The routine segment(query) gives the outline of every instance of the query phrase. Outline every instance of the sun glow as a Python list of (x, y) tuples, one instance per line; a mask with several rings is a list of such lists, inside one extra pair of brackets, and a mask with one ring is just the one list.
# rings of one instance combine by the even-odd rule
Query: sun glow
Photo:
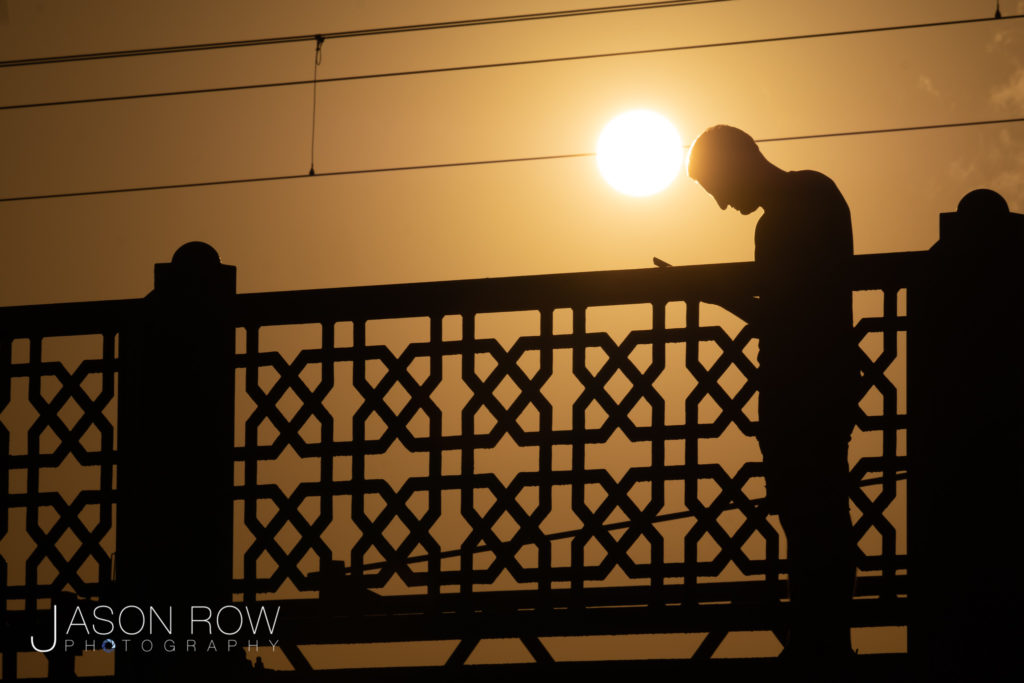
[(596, 150), (598, 167), (602, 176), (615, 190), (636, 197), (652, 195), (666, 188), (677, 176), (683, 161), (683, 150), (681, 138), (672, 123), (662, 115), (648, 110), (632, 110), (619, 115), (606, 125), (599, 136)]

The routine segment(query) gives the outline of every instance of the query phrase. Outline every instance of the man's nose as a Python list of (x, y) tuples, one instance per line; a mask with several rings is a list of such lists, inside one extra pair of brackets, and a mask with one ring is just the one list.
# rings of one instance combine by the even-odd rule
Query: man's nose
[(721, 199), (715, 199), (722, 210), (726, 210), (728, 207), (728, 203)]

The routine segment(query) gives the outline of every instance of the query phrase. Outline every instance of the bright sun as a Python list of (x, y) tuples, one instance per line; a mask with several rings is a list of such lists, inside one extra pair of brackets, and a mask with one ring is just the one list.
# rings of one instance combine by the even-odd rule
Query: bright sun
[(660, 114), (646, 110), (633, 110), (619, 115), (606, 125), (599, 136), (596, 150), (598, 167), (602, 177), (615, 189), (630, 196), (648, 196), (665, 189), (677, 176), (683, 161), (683, 150), (680, 136), (670, 121)]

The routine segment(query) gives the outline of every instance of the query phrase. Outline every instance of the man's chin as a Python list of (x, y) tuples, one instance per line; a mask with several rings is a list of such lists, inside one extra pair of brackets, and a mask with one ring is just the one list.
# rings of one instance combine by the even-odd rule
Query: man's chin
[(759, 207), (753, 206), (755, 207), (751, 207), (741, 208), (737, 207), (737, 210), (743, 215), (748, 215), (754, 212)]

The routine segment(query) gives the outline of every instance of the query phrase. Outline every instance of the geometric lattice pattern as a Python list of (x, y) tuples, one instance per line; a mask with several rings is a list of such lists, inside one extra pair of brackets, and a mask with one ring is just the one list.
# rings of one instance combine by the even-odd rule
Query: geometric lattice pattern
[[(694, 604), (735, 601), (777, 601), (784, 595), (785, 537), (763, 507), (764, 485), (757, 443), (757, 342), (753, 330), (684, 284), (747, 263), (702, 267), (669, 295), (650, 273), (574, 275), (572, 297), (540, 278), (513, 278), (498, 304), (474, 305), (474, 282), (401, 285), (376, 294), (371, 306), (352, 302), (365, 294), (361, 289), (242, 295), (237, 306), (234, 591), (237, 599), (338, 599), (348, 609), (359, 609), (358, 595), (378, 605), (422, 595), (434, 609), (466, 609), (499, 599), (517, 607)], [(0, 453), (5, 461), (0, 524), (0, 607), (7, 619), (44, 610), (61, 590), (96, 599), (106, 594), (114, 578), (115, 489), (118, 333), (138, 301), (0, 310)], [(891, 598), (906, 593), (906, 279), (912, 254), (885, 272), (865, 271), (854, 300), (864, 398), (851, 445), (851, 514), (860, 548), (858, 594)]]
[(117, 373), (116, 332), (110, 331), (86, 336), (47, 337), (42, 334), (1, 341), (8, 380), (0, 384), (0, 448), (5, 461), (2, 516), (2, 562), (3, 610), (48, 609), (50, 599), (62, 590), (94, 598), (110, 588), (114, 531), (115, 422)]
[[(786, 566), (779, 530), (758, 505), (764, 485), (756, 442), (756, 344), (751, 329), (717, 308), (691, 300), (642, 305), (645, 321), (631, 328), (594, 331), (584, 307), (532, 311), (534, 334), (513, 333), (502, 340), (479, 332), (474, 314), (437, 312), (419, 320), (426, 334), (393, 334), (386, 344), (367, 341), (373, 321), (334, 319), (326, 309), (312, 312), (309, 341), (282, 352), (262, 340), (260, 325), (244, 326), (245, 349), (236, 360), (250, 404), (236, 458), (245, 468), (236, 489), (251, 542), (244, 549), (236, 590), (248, 597), (293, 590), (314, 598), (331, 563), (343, 560), (355, 585), (383, 593), (470, 594), (495, 590), (521, 590), (524, 604), (546, 605), (553, 590), (620, 585), (633, 586), (637, 602), (721, 600), (706, 584), (721, 581), (753, 582), (765, 596), (777, 596), (776, 582)], [(895, 595), (907, 558), (895, 522), (902, 524), (904, 458), (898, 454), (907, 419), (896, 392), (904, 359), (906, 318), (897, 308), (899, 288), (880, 291), (882, 307), (858, 320), (864, 400), (851, 453), (851, 509), (861, 547), (860, 570), (883, 579), (870, 585), (875, 594)], [(259, 472), (276, 459), (307, 463), (304, 477), (277, 484)], [(340, 380), (349, 385), (343, 402), (335, 398)], [(735, 452), (714, 445), (723, 440), (736, 445)]]

